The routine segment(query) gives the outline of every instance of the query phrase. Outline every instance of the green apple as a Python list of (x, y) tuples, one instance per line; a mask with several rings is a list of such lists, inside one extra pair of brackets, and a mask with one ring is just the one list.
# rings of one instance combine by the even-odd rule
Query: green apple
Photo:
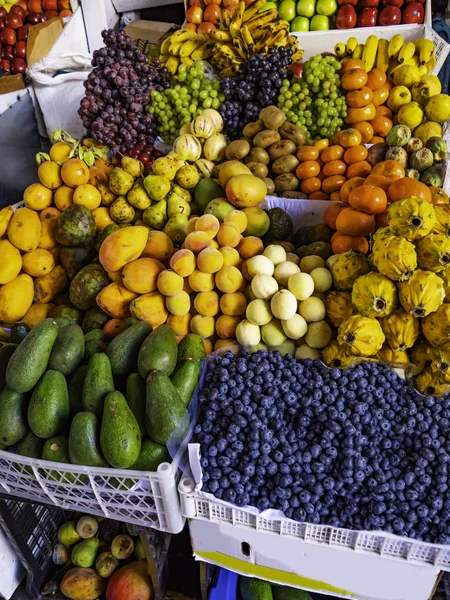
[(279, 18), (287, 21), (291, 21), (295, 18), (296, 14), (296, 4), (294, 0), (282, 0), (278, 8), (278, 14)]
[(272, 9), (277, 9), (278, 7), (279, 6), (275, 3), (277, 2), (268, 1), (270, 2), (266, 2), (263, 6), (259, 11), (260, 12), (266, 11)]
[(310, 18), (314, 16), (315, 12), (315, 0), (299, 0), (297, 3), (297, 15), (304, 17)]
[(319, 15), (330, 16), (334, 14), (337, 10), (337, 5), (336, 0), (318, 0), (316, 6), (316, 11)]
[(328, 16), (318, 15), (317, 14), (311, 19), (310, 26), (310, 31), (324, 31), (329, 30), (329, 20)]
[(291, 22), (290, 29), (291, 32), (305, 32), (309, 31), (309, 19), (301, 16), (298, 16)]

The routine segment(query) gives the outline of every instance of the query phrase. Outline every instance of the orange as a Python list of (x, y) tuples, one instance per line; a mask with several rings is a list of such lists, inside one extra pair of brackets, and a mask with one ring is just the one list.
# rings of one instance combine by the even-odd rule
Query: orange
[(360, 145), (362, 141), (362, 135), (357, 129), (353, 128), (349, 128), (341, 131), (338, 135), (339, 143), (343, 148), (347, 148)]
[(41, 183), (45, 186), (50, 189), (55, 189), (59, 187), (63, 182), (61, 178), (61, 168), (56, 162), (52, 161), (46, 161), (40, 165), (38, 169), (38, 177)]
[(299, 164), (296, 169), (296, 175), (300, 180), (306, 179), (310, 177), (314, 177), (318, 175), (320, 171), (320, 165), (315, 161), (309, 160)]
[(329, 200), (329, 196), (328, 194), (321, 191), (316, 191), (309, 195), (309, 199), (318, 200)]
[(299, 149), (297, 153), (297, 157), (300, 162), (317, 160), (319, 156), (319, 149), (314, 146), (304, 146)]
[(335, 160), (326, 163), (323, 167), (322, 171), (326, 178), (335, 175), (340, 175), (346, 172), (347, 165), (341, 160)]
[(68, 186), (73, 188), (88, 183), (90, 175), (89, 167), (80, 159), (76, 158), (72, 158), (64, 163), (61, 169), (61, 176), (64, 183)]
[(428, 186), (423, 183), (411, 178), (406, 178), (402, 179), (399, 179), (391, 183), (387, 192), (390, 203), (401, 200), (410, 196), (414, 196), (431, 203), (432, 201), (432, 191)]
[(336, 175), (325, 178), (322, 183), (322, 191), (328, 194), (333, 192), (339, 190), (342, 186), (347, 180), (345, 176), (341, 175)]
[(344, 154), (344, 148), (340, 145), (333, 145), (328, 147), (321, 152), (320, 159), (325, 163), (332, 161), (341, 159)]
[(348, 166), (347, 171), (347, 177), (367, 177), (370, 173), (372, 169), (371, 165), (365, 160), (363, 160), (354, 163)]
[(369, 71), (368, 76), (367, 86), (372, 90), (377, 90), (383, 86), (386, 82), (386, 73), (382, 69), (376, 68)]
[(372, 125), (368, 121), (363, 121), (357, 123), (353, 125), (353, 128), (357, 130), (361, 135), (361, 139), (362, 137), (361, 143), (364, 144), (371, 143), (374, 134)]
[(348, 197), (352, 190), (364, 184), (364, 178), (360, 177), (354, 177), (347, 180), (340, 189), (340, 200), (343, 202), (348, 202)]
[(385, 116), (378, 115), (373, 119), (371, 121), (372, 126), (374, 130), (374, 134), (377, 136), (386, 137), (389, 132), (392, 128), (393, 124), (392, 120)]
[(300, 187), (301, 191), (302, 192), (308, 195), (321, 189), (321, 180), (317, 177), (310, 177), (310, 178), (303, 180)]

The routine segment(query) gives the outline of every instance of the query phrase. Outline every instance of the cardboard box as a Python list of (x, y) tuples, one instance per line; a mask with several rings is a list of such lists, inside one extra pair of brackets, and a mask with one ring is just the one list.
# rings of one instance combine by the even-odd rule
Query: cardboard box
[(8, 94), (19, 91), (25, 89), (24, 79), (22, 74), (18, 74), (2, 77), (0, 79), (0, 95)]
[(150, 8), (160, 6), (166, 6), (171, 4), (182, 3), (184, 0), (111, 0), (117, 12), (124, 12), (133, 10)]
[[(148, 54), (151, 47), (158, 48), (164, 40), (172, 34), (176, 30), (180, 28), (180, 26), (173, 23), (168, 23), (152, 21), (138, 20), (131, 22), (125, 29), (126, 33), (136, 42), (140, 50)], [(152, 53), (152, 56), (158, 54), (159, 54), (159, 49), (156, 53)]]

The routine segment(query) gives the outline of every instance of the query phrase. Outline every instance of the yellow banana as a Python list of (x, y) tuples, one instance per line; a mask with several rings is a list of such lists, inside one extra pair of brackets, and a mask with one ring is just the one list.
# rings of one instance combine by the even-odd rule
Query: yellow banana
[(347, 54), (347, 49), (345, 44), (341, 42), (335, 45), (334, 50), (335, 53), (338, 58), (339, 59), (340, 59), (344, 58)]
[(212, 34), (213, 39), (220, 42), (227, 42), (232, 40), (231, 34), (227, 31), (221, 30), (215, 30)]
[[(172, 36), (170, 36), (163, 41), (160, 48), (160, 54), (162, 55), (169, 54), (169, 49), (171, 44), (173, 43)], [(190, 33), (194, 33), (195, 35), (195, 31)]]
[(361, 59), (363, 55), (364, 48), (364, 44), (358, 44), (358, 45), (355, 49), (352, 54), (352, 57), (355, 59)]
[(193, 61), (198, 60), (207, 60), (211, 56), (212, 52), (215, 42), (207, 42), (195, 50), (191, 53), (190, 57)]
[(254, 41), (250, 31), (248, 27), (244, 25), (243, 24), (241, 34), (242, 32), (242, 38), (247, 48), (254, 45)]
[(404, 43), (404, 39), (402, 35), (400, 34), (395, 34), (389, 43), (388, 50), (389, 56), (390, 58), (397, 57)]
[(240, 27), (237, 22), (232, 22), (230, 25), (230, 33), (233, 39), (233, 40), (240, 35)]
[(433, 54), (435, 49), (433, 41), (425, 38), (418, 39), (414, 43), (415, 47), (419, 54), (420, 62), (423, 66), (429, 61)]
[(222, 22), (225, 30), (229, 30), (229, 29), (231, 22), (231, 14), (227, 11), (229, 10), (224, 9), (222, 12)]
[(170, 38), (172, 42), (179, 43), (187, 41), (191, 39), (194, 39), (202, 36), (194, 31), (186, 29), (180, 29), (173, 33)]
[(230, 67), (228, 67), (226, 68), (221, 70), (220, 75), (221, 78), (228, 77), (233, 77), (235, 74), (234, 70)]
[(247, 5), (244, 11), (242, 18), (242, 22), (245, 23), (258, 13), (265, 4), (267, 0), (254, 0), (249, 4)]
[(288, 39), (289, 39), (284, 30), (282, 30), (272, 34), (267, 41), (267, 44), (269, 47), (273, 45), (277, 47), (282, 46), (287, 46), (288, 44)]
[(407, 42), (402, 45), (401, 49), (398, 54), (397, 58), (401, 64), (402, 63), (403, 63), (414, 56), (416, 48), (413, 42)]
[(239, 28), (242, 26), (244, 11), (245, 13), (246, 3), (241, 0), (235, 9), (231, 18), (231, 23)]
[(385, 72), (387, 72), (389, 65), (389, 57), (388, 50), (389, 42), (385, 39), (380, 39), (378, 45), (376, 63), (376, 67), (380, 69)]
[(236, 51), (225, 44), (220, 44), (218, 47), (219, 52), (225, 56), (230, 58), (232, 59), (236, 57)]
[(160, 62), (164, 64), (164, 62), (165, 64), (170, 57), (170, 54), (161, 54), (159, 58)]
[(352, 54), (358, 45), (358, 41), (356, 37), (352, 37), (348, 39), (346, 46), (347, 52), (348, 54)]
[(180, 63), (180, 60), (178, 56), (171, 56), (168, 60), (165, 65), (168, 70), (171, 74), (176, 74)]
[(179, 56), (181, 49), (185, 42), (178, 42), (180, 43), (174, 42), (176, 43), (172, 43), (169, 48), (169, 53), (174, 56)]
[(179, 54), (180, 57), (188, 57), (195, 51), (199, 49), (206, 44), (205, 39), (200, 37), (195, 39), (189, 40), (183, 43), (180, 49)]
[(260, 13), (248, 21), (247, 20), (247, 25), (252, 32), (254, 30), (266, 25), (278, 17), (278, 13), (277, 9), (271, 9)]
[(364, 48), (362, 58), (366, 72), (369, 72), (373, 67), (375, 63), (378, 46), (379, 41), (377, 36), (371, 35), (367, 38)]
[(189, 57), (181, 57), (181, 63), (185, 65), (185, 66), (189, 68), (194, 62), (194, 60)]
[(241, 37), (237, 36), (233, 41), (233, 43), (238, 53), (241, 58), (246, 59), (248, 58), (248, 53), (243, 41)]

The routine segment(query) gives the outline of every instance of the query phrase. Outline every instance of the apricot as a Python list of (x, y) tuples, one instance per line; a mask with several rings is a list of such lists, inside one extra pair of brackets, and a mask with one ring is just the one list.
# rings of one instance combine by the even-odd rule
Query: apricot
[(152, 230), (154, 231), (149, 231), (147, 243), (140, 257), (148, 257), (163, 261), (170, 257), (173, 252), (173, 244), (171, 240), (164, 232)]
[(211, 340), (207, 339), (203, 339), (203, 342), (206, 354), (209, 354), (213, 352), (213, 344)]
[(240, 266), (240, 270), (245, 280), (250, 281), (252, 280), (252, 277), (249, 272), (248, 267), (248, 259), (245, 259)]
[(206, 248), (200, 252), (197, 258), (197, 266), (199, 270), (205, 273), (216, 273), (222, 268), (224, 260), (223, 259), (223, 255), (217, 249), (211, 248)]
[(216, 320), (216, 332), (219, 338), (225, 339), (226, 338), (234, 337), (237, 326), (242, 318), (234, 316), (222, 315)]
[(179, 293), (183, 290), (183, 286), (184, 282), (182, 277), (173, 271), (171, 270), (165, 270), (158, 274), (157, 287), (159, 291), (163, 296), (170, 297), (175, 295)]
[(170, 297), (166, 297), (166, 308), (172, 315), (177, 316), (183, 316), (189, 313), (191, 303), (189, 294), (182, 290), (178, 293)]
[(191, 332), (199, 336), (204, 339), (211, 337), (215, 334), (215, 322), (214, 317), (208, 316), (196, 315), (191, 319), (190, 326)]
[(210, 239), (210, 246), (208, 247), (219, 250), (220, 248), (220, 246), (216, 239), (212, 239), (211, 241)]
[(255, 236), (247, 236), (249, 237), (242, 238), (238, 245), (237, 249), (239, 253), (242, 258), (247, 259), (262, 253), (264, 249), (264, 245), (261, 239)]
[(61, 185), (54, 193), (54, 202), (57, 208), (62, 211), (73, 203), (73, 199), (74, 191), (71, 187), (65, 185)]
[(183, 291), (184, 291), (189, 294), (193, 293), (194, 291), (190, 286), (188, 278), (184, 278)]
[(194, 306), (196, 310), (200, 315), (214, 317), (219, 313), (219, 295), (214, 291), (209, 291), (207, 292), (201, 292), (197, 294), (194, 300)]
[(190, 330), (190, 322), (192, 317), (189, 312), (183, 315), (175, 315), (171, 314), (168, 318), (166, 322), (174, 331), (177, 336), (184, 336), (188, 334)]
[(246, 215), (243, 211), (235, 209), (230, 212), (224, 219), (224, 223), (230, 223), (234, 225), (238, 230), (242, 234), (248, 226), (248, 220)]
[(196, 231), (196, 226), (195, 228), (196, 223), (199, 218), (200, 217), (195, 216), (190, 218), (184, 230), (186, 236), (195, 231)]
[(207, 214), (201, 216), (196, 220), (195, 225), (195, 230), (204, 232), (208, 235), (209, 239), (213, 239), (216, 235), (219, 230), (220, 224), (219, 220), (213, 215)]
[(224, 246), (218, 249), (223, 256), (223, 266), (238, 266), (240, 263), (240, 257), (239, 252), (235, 249), (228, 246)]
[(203, 292), (210, 291), (214, 289), (214, 275), (209, 273), (204, 273), (201, 271), (196, 269), (188, 278), (188, 282), (190, 286), (194, 292)]
[(224, 315), (231, 316), (237, 316), (241, 315), (245, 312), (247, 305), (247, 301), (245, 295), (241, 292), (235, 292), (233, 293), (227, 293), (223, 294), (220, 300), (220, 307), (221, 311)]
[(233, 248), (238, 246), (241, 239), (241, 235), (234, 225), (230, 223), (222, 223), (217, 234), (217, 240), (221, 246), (229, 246)]
[(197, 254), (198, 253), (205, 248), (209, 247), (211, 244), (211, 239), (208, 234), (202, 231), (195, 231), (189, 234), (188, 234), (184, 241), (184, 248), (188, 249)]
[(217, 288), (221, 291), (225, 293), (233, 293), (238, 291), (242, 285), (244, 280), (242, 275), (238, 268), (231, 266), (225, 266), (216, 273), (215, 278), (215, 283)]
[(214, 351), (222, 354), (229, 351), (233, 352), (238, 357), (240, 350), (239, 344), (235, 338), (229, 338), (227, 339), (220, 339), (216, 340), (214, 347)]
[(186, 249), (182, 249), (175, 252), (172, 256), (170, 260), (170, 266), (176, 273), (182, 277), (188, 277), (195, 270), (196, 264), (195, 256), (191, 250)]

